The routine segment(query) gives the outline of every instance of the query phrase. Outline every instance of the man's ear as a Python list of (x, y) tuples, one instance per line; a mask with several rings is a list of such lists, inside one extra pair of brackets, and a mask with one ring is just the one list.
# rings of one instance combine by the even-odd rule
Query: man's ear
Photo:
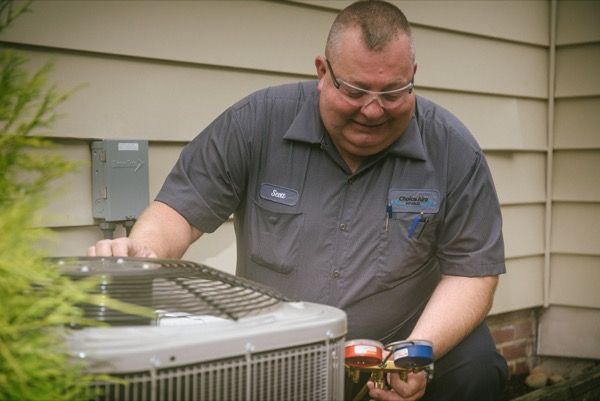
[(320, 55), (315, 58), (315, 65), (318, 79), (321, 80), (323, 79), (327, 72), (327, 68), (325, 56)]

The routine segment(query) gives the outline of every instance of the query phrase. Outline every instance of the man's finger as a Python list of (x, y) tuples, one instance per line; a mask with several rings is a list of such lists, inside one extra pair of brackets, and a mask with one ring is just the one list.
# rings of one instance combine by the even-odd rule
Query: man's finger
[(112, 256), (119, 256), (124, 257), (128, 256), (129, 245), (128, 244), (129, 240), (126, 238), (119, 238), (114, 240), (107, 239), (98, 241), (94, 246), (90, 246), (87, 251), (87, 256), (103, 256), (107, 257)]
[(369, 396), (373, 398), (371, 401), (404, 401), (396, 392), (392, 390), (380, 389), (375, 388), (374, 384), (370, 380), (367, 384), (369, 391)]
[(403, 399), (410, 400), (416, 400), (420, 398), (424, 395), (427, 383), (426, 378), (426, 374), (425, 370), (420, 372), (412, 373), (408, 373), (406, 381), (403, 381), (397, 373), (388, 374), (388, 381), (390, 385)]

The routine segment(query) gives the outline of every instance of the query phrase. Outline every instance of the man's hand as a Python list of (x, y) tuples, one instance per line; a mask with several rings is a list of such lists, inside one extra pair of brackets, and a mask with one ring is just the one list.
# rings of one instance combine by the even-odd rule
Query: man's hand
[(120, 238), (112, 240), (102, 240), (87, 249), (87, 256), (103, 256), (159, 258), (177, 259), (182, 257), (190, 244), (199, 238), (203, 233), (191, 226), (183, 216), (166, 204), (155, 201), (140, 215), (127, 238)]
[(87, 256), (106, 256), (135, 257), (156, 258), (157, 256), (153, 250), (146, 246), (140, 243), (125, 237), (112, 240), (102, 240), (97, 242), (94, 246), (90, 246), (87, 251)]
[(391, 390), (376, 389), (370, 380), (367, 384), (369, 391), (369, 396), (378, 401), (415, 401), (421, 398), (425, 392), (427, 382), (425, 371), (414, 373), (409, 373), (406, 382), (401, 379), (398, 373), (392, 373), (388, 375), (388, 382), (392, 388)]

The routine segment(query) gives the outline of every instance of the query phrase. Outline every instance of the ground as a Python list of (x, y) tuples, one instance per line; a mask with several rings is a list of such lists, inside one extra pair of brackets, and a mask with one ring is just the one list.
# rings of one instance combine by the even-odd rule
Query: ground
[(527, 375), (520, 375), (518, 376), (513, 376), (508, 379), (503, 396), (502, 401), (508, 401), (518, 397), (527, 393), (534, 390), (528, 387), (525, 383), (525, 379)]
[[(540, 359), (539, 363), (535, 369), (541, 369), (548, 374), (553, 373), (559, 374), (566, 380), (572, 379), (574, 380), (578, 377), (585, 377), (589, 374), (590, 379), (596, 380), (597, 373), (592, 374), (592, 372), (596, 372), (600, 366), (600, 360), (586, 360), (580, 359), (558, 358), (545, 357)], [(509, 401), (535, 390), (527, 386), (525, 382), (527, 374), (511, 376), (508, 380), (501, 401)], [(600, 383), (593, 385), (587, 385), (592, 392), (596, 388), (600, 388)], [(589, 398), (582, 392), (582, 399), (600, 399), (593, 395)]]

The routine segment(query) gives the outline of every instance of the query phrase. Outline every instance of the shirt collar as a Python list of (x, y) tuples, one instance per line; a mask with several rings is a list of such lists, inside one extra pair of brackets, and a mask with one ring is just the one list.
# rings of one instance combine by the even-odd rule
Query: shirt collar
[(421, 160), (426, 160), (426, 156), (422, 139), (421, 132), (416, 116), (413, 114), (408, 127), (398, 140), (392, 144), (388, 150), (388, 154), (409, 158)]
[[(303, 104), (298, 114), (284, 135), (284, 139), (304, 142), (312, 144), (320, 144), (326, 132), (325, 128), (320, 118), (319, 109), (319, 94), (315, 91)], [(414, 113), (408, 127), (398, 140), (391, 145), (388, 150), (388, 154), (403, 157), (422, 160), (426, 160), (426, 156), (422, 140), (421, 131)], [(418, 108), (418, 104), (414, 107)]]

